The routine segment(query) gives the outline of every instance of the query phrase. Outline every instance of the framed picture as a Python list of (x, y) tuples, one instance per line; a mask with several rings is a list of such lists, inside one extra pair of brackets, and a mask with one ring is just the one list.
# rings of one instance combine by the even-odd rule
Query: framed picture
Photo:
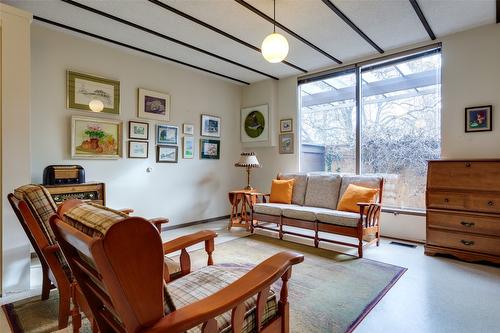
[(71, 119), (71, 157), (74, 159), (119, 159), (122, 155), (122, 122), (118, 120), (99, 118), (82, 117), (74, 116)]
[(177, 145), (178, 143), (178, 127), (176, 126), (162, 125), (157, 125), (156, 138), (156, 143), (159, 144), (170, 144)]
[(194, 137), (190, 136), (184, 136), (183, 139), (183, 152), (182, 157), (185, 159), (193, 159), (194, 155)]
[(194, 125), (185, 123), (184, 125), (183, 123), (183, 134), (192, 135), (194, 135)]
[(177, 163), (178, 161), (178, 146), (166, 145), (158, 145), (157, 148), (156, 162), (161, 163)]
[(268, 104), (258, 105), (260, 106), (241, 108), (241, 142), (260, 142), (269, 140), (269, 123), (268, 114), (269, 110)]
[(294, 152), (294, 140), (293, 133), (288, 133), (286, 134), (280, 134), (279, 137), (279, 153), (282, 154), (293, 154)]
[(492, 131), (492, 104), (487, 106), (470, 107), (465, 109), (465, 132), (473, 132), (488, 131)]
[(130, 140), (128, 143), (128, 158), (148, 158), (149, 144), (149, 142), (145, 141), (134, 141)]
[(203, 159), (220, 159), (220, 141), (218, 140), (206, 139), (200, 139), (200, 158)]
[(129, 122), (129, 139), (133, 139), (148, 140), (149, 138), (149, 123), (144, 122), (130, 121)]
[(293, 119), (283, 119), (281, 120), (280, 121), (280, 131), (281, 133), (292, 132), (293, 130)]
[(138, 88), (138, 117), (148, 119), (156, 120), (166, 122), (170, 121), (170, 95), (164, 93)]
[(216, 116), (206, 115), (202, 114), (201, 117), (201, 136), (216, 137), (220, 137), (221, 135), (221, 118)]
[(95, 112), (100, 112), (114, 114), (119, 114), (120, 110), (120, 82), (88, 74), (85, 74), (72, 71), (67, 71), (67, 108), (89, 111), (93, 112), (90, 107), (90, 103), (92, 102), (98, 105), (100, 110)]

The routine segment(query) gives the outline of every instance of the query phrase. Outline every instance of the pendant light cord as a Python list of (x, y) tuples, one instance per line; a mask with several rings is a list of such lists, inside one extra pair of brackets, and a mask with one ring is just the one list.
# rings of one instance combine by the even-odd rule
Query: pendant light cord
[(273, 30), (275, 34), (276, 30), (276, 0), (274, 0), (274, 8), (273, 17), (274, 15), (273, 24)]

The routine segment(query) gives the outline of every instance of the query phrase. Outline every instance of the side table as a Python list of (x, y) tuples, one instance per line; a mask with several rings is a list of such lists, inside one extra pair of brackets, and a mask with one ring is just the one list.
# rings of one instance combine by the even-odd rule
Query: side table
[(255, 190), (236, 190), (228, 192), (228, 197), (231, 204), (231, 212), (229, 220), (228, 229), (230, 231), (232, 227), (243, 227), (250, 231), (251, 217), (251, 211), (252, 207), (257, 201), (257, 197), (262, 194)]

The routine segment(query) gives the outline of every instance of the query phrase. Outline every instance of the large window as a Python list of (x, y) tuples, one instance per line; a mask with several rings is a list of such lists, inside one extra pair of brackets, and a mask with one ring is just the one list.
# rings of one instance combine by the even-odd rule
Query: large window
[(302, 171), (330, 171), (344, 173), (371, 174), (381, 175), (385, 178), (384, 203), (386, 207), (421, 209), (426, 208), (424, 199), (427, 167), (427, 160), (440, 158), (440, 110), (441, 106), (440, 85), (441, 58), (439, 48), (429, 51), (367, 66), (355, 66), (350, 69), (320, 77), (302, 81), (300, 85), (301, 106), (300, 111), (301, 167)]

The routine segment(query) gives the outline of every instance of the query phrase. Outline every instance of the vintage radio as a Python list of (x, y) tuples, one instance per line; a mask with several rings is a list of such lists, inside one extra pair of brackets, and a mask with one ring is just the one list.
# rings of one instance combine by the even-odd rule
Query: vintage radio
[(52, 185), (75, 184), (80, 184), (85, 183), (85, 172), (82, 166), (76, 165), (53, 165), (47, 166), (44, 170), (43, 181), (43, 185)]

